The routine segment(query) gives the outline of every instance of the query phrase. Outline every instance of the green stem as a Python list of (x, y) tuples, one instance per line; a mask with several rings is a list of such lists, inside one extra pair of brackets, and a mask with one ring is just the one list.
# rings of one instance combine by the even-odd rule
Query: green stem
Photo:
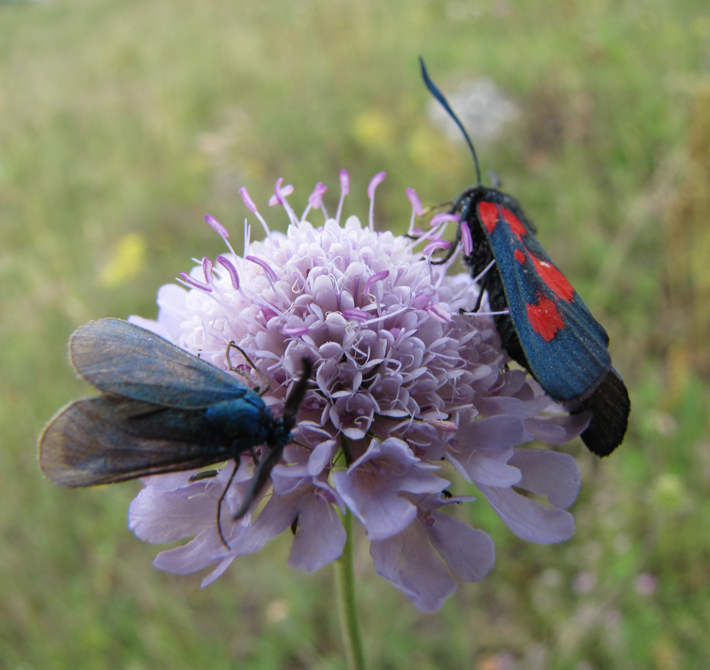
[(353, 556), (353, 514), (348, 509), (343, 519), (346, 533), (346, 540), (342, 556), (335, 563), (337, 587), (343, 639), (350, 670), (365, 670), (363, 650), (355, 599), (354, 563)]

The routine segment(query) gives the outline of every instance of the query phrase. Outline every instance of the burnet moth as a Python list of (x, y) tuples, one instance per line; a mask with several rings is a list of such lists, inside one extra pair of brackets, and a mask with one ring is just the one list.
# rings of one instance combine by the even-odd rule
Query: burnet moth
[[(234, 459), (238, 465), (241, 454), (250, 452), (255, 456), (255, 447), (265, 445), (270, 449), (258, 462), (247, 494), (235, 518), (244, 516), (268, 479), (284, 448), (291, 440), (291, 432), (306, 391), (312, 368), (310, 361), (303, 359), (303, 373), (286, 400), (282, 418), (275, 419), (258, 393), (219, 368), (187, 352), (148, 330), (118, 319), (108, 318), (88, 323), (76, 330), (69, 340), (69, 358), (78, 375), (101, 392), (99, 396), (76, 401), (64, 407), (49, 422), (39, 438), (39, 457), (41, 470), (52, 482), (69, 487), (84, 487), (118, 482), (151, 475), (195, 469)], [(227, 545), (219, 521), (222, 501), (232, 479), (217, 504), (217, 526), (222, 542)]]
[[(504, 313), (495, 316), (495, 323), (505, 349), (511, 358), (527, 369), (548, 395), (575, 413), (587, 410), (593, 415), (581, 438), (596, 456), (609, 456), (622, 442), (626, 432), (630, 410), (630, 401), (625, 384), (611, 364), (606, 331), (594, 318), (580, 297), (537, 240), (535, 228), (514, 198), (496, 189), (483, 187), (477, 155), (468, 134), (446, 99), (429, 77), (423, 59), (419, 58), (424, 84), (462, 131), (474, 159), (477, 183), (458, 197), (449, 213), (458, 215), (457, 244), (463, 245), (463, 259), (475, 278), (483, 274), (482, 289), (487, 291), (491, 310)], [(448, 257), (457, 249), (453, 246)]]

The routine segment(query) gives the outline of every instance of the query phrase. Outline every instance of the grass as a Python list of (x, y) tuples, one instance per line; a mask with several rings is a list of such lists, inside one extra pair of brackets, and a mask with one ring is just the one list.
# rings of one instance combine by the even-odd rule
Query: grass
[[(524, 545), (481, 503), (471, 507), (472, 521), (495, 537), (498, 560), (493, 575), (478, 585), (463, 585), (437, 615), (421, 615), (373, 573), (364, 537), (357, 538), (356, 566), (367, 656), (373, 668), (503, 668), (507, 658), (521, 668), (701, 668), (709, 662), (710, 465), (707, 304), (707, 192), (710, 137), (707, 115), (710, 20), (705, 3), (683, 0), (673, 3), (539, 0), (466, 2), (284, 2), (66, 0), (52, 3), (0, 2), (0, 335), (3, 355), (0, 385), (0, 535), (4, 543), (0, 574), (0, 668), (297, 668), (345, 668), (333, 608), (334, 579), (328, 571), (306, 576), (287, 569), (288, 537), (256, 555), (240, 558), (217, 584), (201, 592), (196, 578), (165, 575), (150, 566), (157, 549), (138, 542), (125, 528), (126, 507), (139, 485), (83, 491), (62, 491), (40, 477), (34, 439), (56, 408), (85, 392), (65, 362), (66, 337), (81, 323), (100, 316), (154, 315), (156, 289), (190, 266), (190, 257), (221, 253), (220, 240), (200, 221), (207, 210), (235, 231), (246, 214), (236, 191), (243, 185), (263, 204), (278, 176), (286, 177), (303, 201), (318, 179), (337, 189), (337, 171), (346, 166), (352, 177), (351, 211), (362, 211), (368, 179), (383, 168), (390, 176), (378, 192), (378, 221), (401, 233), (408, 219), (407, 185), (431, 204), (454, 197), (473, 180), (473, 167), (463, 148), (450, 144), (425, 118), (426, 93), (418, 77), (416, 57), (423, 53), (438, 84), (447, 92), (464, 80), (485, 74), (517, 101), (524, 113), (502, 140), (479, 148), (483, 171), (493, 168), (538, 224), (541, 240), (609, 331), (613, 358), (631, 391), (634, 408), (628, 439), (618, 453), (600, 463), (573, 444), (583, 475), (575, 538), (561, 546)], [(657, 588), (644, 596), (643, 575), (652, 575)]]

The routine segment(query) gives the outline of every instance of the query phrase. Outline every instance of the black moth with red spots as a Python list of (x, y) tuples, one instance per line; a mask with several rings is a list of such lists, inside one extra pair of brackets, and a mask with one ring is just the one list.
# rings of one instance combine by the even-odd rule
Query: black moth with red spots
[(495, 320), (503, 345), (510, 357), (528, 370), (550, 396), (566, 406), (573, 413), (588, 411), (592, 413), (590, 424), (580, 437), (596, 456), (607, 456), (621, 444), (626, 432), (630, 410), (630, 401), (624, 382), (612, 366), (608, 348), (609, 337), (603, 327), (597, 322), (573, 287), (551, 260), (536, 238), (536, 230), (514, 198), (496, 189), (483, 187), (475, 150), (463, 126), (442, 94), (428, 76), (424, 63), (420, 58), (422, 76), (427, 87), (461, 129), (474, 157), (479, 185), (465, 191), (454, 204), (450, 212), (459, 216), (457, 242), (463, 244), (463, 259), (477, 278), (494, 261), (493, 266), (483, 275), (482, 288), (488, 293), (491, 309), (496, 312), (507, 310), (508, 314), (496, 315)]

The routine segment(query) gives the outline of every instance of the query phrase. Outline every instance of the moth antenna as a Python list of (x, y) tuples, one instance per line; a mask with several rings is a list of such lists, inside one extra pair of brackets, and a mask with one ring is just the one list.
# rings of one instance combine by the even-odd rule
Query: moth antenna
[(476, 171), (477, 185), (482, 187), (482, 181), (480, 168), (476, 152), (472, 142), (467, 132), (462, 123), (454, 112), (444, 95), (433, 82), (429, 76), (423, 58), (419, 57), (422, 78), (427, 88), (434, 97), (441, 105), (460, 129), (467, 143), (473, 157)]
[(231, 361), (230, 352), (231, 349), (235, 349), (239, 351), (253, 370), (254, 370), (264, 382), (264, 386), (259, 388), (258, 394), (261, 396), (267, 393), (270, 389), (271, 383), (264, 373), (256, 366), (245, 351), (233, 341), (230, 341), (227, 346), (225, 354), (226, 363), (229, 370), (237, 374), (244, 379), (253, 383), (243, 372), (233, 366)]

